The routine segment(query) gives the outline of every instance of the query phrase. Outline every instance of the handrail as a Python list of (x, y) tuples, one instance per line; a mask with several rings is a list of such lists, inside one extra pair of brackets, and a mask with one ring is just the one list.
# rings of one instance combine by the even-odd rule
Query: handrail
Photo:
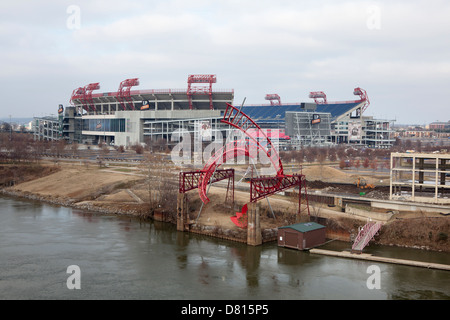
[(352, 250), (358, 251), (362, 251), (365, 246), (366, 246), (379, 230), (381, 228), (382, 224), (383, 223), (377, 222), (368, 222), (367, 224), (363, 226), (363, 227), (358, 234), (352, 246)]

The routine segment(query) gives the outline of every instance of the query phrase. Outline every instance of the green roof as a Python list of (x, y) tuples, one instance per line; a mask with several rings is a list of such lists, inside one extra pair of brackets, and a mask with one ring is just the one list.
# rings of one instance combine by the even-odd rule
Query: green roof
[(308, 222), (304, 223), (299, 223), (287, 226), (280, 227), (279, 229), (281, 229), (290, 228), (300, 232), (306, 232), (323, 228), (325, 228), (325, 226), (319, 224), (314, 222)]

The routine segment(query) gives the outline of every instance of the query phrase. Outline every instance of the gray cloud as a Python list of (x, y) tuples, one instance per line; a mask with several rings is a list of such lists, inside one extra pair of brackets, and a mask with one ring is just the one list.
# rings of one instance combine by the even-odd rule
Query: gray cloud
[[(366, 114), (392, 119), (402, 123), (425, 123), (437, 120), (449, 120), (450, 82), (450, 4), (444, 1), (298, 1), (170, 0), (166, 1), (76, 1), (44, 1), (34, 2), (18, 1), (11, 4), (0, 3), (0, 82), (2, 97), (0, 117), (15, 116), (28, 116), (55, 113), (58, 103), (67, 104), (73, 89), (91, 82), (101, 82), (101, 91), (116, 91), (121, 80), (131, 77), (139, 77), (142, 89), (186, 88), (187, 74), (214, 73), (218, 79), (215, 88), (235, 89), (235, 102), (240, 103), (245, 96), (249, 104), (265, 103), (264, 96), (268, 93), (279, 93), (283, 102), (310, 101), (307, 94), (311, 91), (325, 91), (330, 100), (353, 100), (353, 88), (359, 86), (367, 90), (372, 103)], [(66, 10), (72, 4), (80, 9), (80, 28), (69, 29), (66, 23), (72, 16)]]

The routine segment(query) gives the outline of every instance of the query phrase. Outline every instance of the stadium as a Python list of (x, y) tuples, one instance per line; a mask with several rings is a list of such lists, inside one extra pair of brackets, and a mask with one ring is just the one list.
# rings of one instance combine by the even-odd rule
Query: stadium
[[(199, 128), (205, 125), (214, 130), (219, 130), (226, 134), (227, 128), (220, 121), (228, 104), (234, 105), (234, 89), (220, 90), (212, 87), (217, 81), (216, 75), (188, 75), (187, 89), (159, 89), (135, 90), (139, 83), (138, 78), (124, 80), (118, 85), (118, 91), (99, 93), (101, 83), (92, 83), (73, 90), (68, 106), (59, 105), (57, 117), (34, 118), (32, 127), (35, 139), (56, 140), (63, 139), (70, 143), (98, 144), (121, 145), (127, 147), (138, 144), (160, 142), (170, 145), (175, 143), (172, 139), (172, 133), (180, 128), (200, 137)], [(367, 94), (362, 88), (355, 88), (353, 92), (359, 99), (348, 101), (329, 102), (325, 93), (320, 91), (308, 94), (314, 102), (282, 103), (278, 94), (266, 94), (265, 99), (269, 103), (256, 105), (243, 105), (238, 107), (262, 128), (277, 134), (281, 146), (286, 149), (296, 149), (308, 146), (324, 146), (345, 143), (361, 146), (377, 148), (388, 148), (394, 143), (392, 127), (394, 120), (381, 120), (363, 115), (370, 103)]]

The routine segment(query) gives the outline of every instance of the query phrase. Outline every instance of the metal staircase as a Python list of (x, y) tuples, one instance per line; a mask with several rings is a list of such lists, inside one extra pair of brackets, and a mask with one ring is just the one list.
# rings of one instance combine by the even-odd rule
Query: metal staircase
[(361, 253), (365, 246), (369, 245), (368, 244), (380, 229), (382, 225), (382, 223), (380, 222), (376, 222), (370, 221), (360, 230), (352, 246), (352, 252), (357, 252)]

